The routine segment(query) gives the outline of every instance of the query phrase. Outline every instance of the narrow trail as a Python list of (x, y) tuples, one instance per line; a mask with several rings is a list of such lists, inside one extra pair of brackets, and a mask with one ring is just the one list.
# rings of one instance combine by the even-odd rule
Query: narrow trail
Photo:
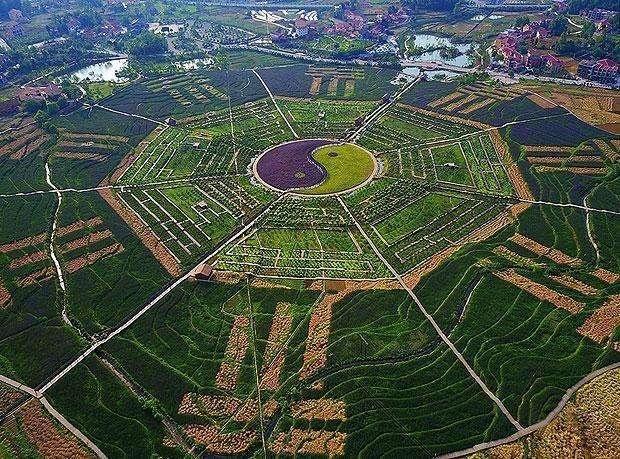
[(194, 267), (178, 278), (170, 285), (162, 291), (153, 299), (145, 305), (127, 320), (104, 337), (93, 342), (86, 350), (67, 365), (44, 385), (39, 390), (40, 393), (44, 393), (61, 379), (76, 366), (100, 347), (121, 333), (139, 319), (143, 315), (167, 296), (177, 287), (189, 278), (194, 270), (218, 254), (226, 246), (237, 239), (253, 226), (262, 216), (266, 214), (288, 194), (284, 193), (268, 205), (262, 212), (257, 215), (249, 222), (230, 237), (224, 241), (216, 248), (197, 263)]
[(179, 184), (193, 183), (197, 181), (201, 181), (210, 180), (214, 181), (234, 177), (246, 177), (250, 175), (249, 173), (241, 173), (239, 174), (211, 175), (199, 175), (175, 179), (150, 182), (127, 184), (117, 184), (103, 185), (85, 188), (58, 188), (49, 190), (38, 190), (26, 192), (21, 192), (0, 194), (0, 198), (25, 197), (39, 195), (63, 193), (80, 193), (95, 192), (108, 189), (116, 189), (122, 191), (133, 189), (139, 189), (153, 187), (161, 187), (172, 186)]
[(110, 112), (122, 115), (141, 119), (155, 123), (159, 125), (168, 127), (168, 124), (155, 119), (136, 114), (121, 111), (104, 106), (105, 105), (95, 104), (88, 106), (90, 107), (99, 108)]
[(62, 320), (81, 335), (81, 333), (72, 323), (67, 314), (67, 304), (68, 302), (65, 282), (61, 266), (55, 251), (55, 239), (58, 221), (62, 203), (62, 194), (54, 184), (51, 179), (51, 172), (47, 160), (45, 164), (46, 180), (47, 182), (57, 196), (58, 200), (54, 215), (50, 237), (49, 249), (50, 255), (54, 265), (59, 283), (62, 293), (61, 297), (62, 307), (61, 312)]
[[(590, 211), (586, 210), (586, 228), (588, 237), (591, 243), (595, 250), (596, 256), (596, 264), (598, 265), (601, 259), (600, 250), (598, 245), (593, 234), (591, 226), (591, 218)], [(588, 210), (587, 202), (587, 194), (583, 200), (583, 205)]]
[(441, 329), (432, 316), (426, 310), (415, 293), (406, 284), (400, 275), (387, 260), (378, 249), (372, 240), (367, 234), (361, 225), (353, 215), (342, 199), (339, 195), (337, 198), (344, 210), (352, 220), (360, 233), (365, 239), (376, 255), (394, 276), (402, 287), (410, 296), (444, 342), (465, 368), (470, 375), (476, 382), (490, 399), (493, 401), (515, 428), (519, 431), (524, 429), (520, 424), (512, 415), (504, 405), (502, 401), (490, 390), (465, 359)]
[(279, 113), (286, 123), (293, 134), (295, 138), (299, 138), (298, 134), (297, 134), (284, 114), (278, 105), (272, 93), (267, 85), (263, 79), (258, 72), (254, 69), (251, 70), (257, 77), (260, 81), (264, 87), (276, 108)]

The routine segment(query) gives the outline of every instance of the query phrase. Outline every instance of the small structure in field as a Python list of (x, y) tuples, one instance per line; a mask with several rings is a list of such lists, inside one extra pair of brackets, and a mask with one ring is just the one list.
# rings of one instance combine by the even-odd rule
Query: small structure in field
[(211, 265), (204, 263), (206, 264), (204, 264), (198, 268), (194, 274), (194, 276), (196, 280), (205, 281), (210, 280), (211, 277), (213, 273), (213, 268)]

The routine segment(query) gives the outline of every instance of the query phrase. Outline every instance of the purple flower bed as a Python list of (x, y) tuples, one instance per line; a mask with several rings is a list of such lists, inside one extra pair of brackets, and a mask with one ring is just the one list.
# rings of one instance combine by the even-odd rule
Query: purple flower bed
[(260, 157), (256, 166), (256, 170), (261, 179), (272, 187), (282, 190), (311, 187), (319, 184), (326, 178), (327, 174), (323, 166), (314, 160), (311, 155), (314, 150), (322, 146), (335, 143), (333, 141), (314, 139), (312, 140), (303, 140), (291, 142), (277, 146), (267, 151), (264, 155)]

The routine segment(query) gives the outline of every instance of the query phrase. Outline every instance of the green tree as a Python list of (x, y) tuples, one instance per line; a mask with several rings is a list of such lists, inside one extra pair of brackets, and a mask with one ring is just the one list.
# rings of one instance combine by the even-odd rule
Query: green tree
[(566, 32), (568, 28), (568, 21), (566, 17), (559, 15), (552, 20), (550, 27), (550, 30), (553, 35), (559, 36)]

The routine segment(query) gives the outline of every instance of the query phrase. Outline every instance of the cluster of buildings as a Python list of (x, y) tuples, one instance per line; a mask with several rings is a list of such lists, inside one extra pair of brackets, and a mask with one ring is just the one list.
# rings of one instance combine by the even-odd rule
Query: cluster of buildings
[(0, 116), (10, 115), (16, 113), (20, 108), (22, 103), (29, 100), (43, 101), (46, 100), (57, 100), (62, 95), (62, 91), (61, 87), (53, 83), (48, 83), (48, 84), (37, 86), (25, 86), (21, 87), (10, 97), (0, 102)]
[(392, 8), (372, 20), (368, 20), (361, 14), (348, 7), (340, 5), (336, 7), (336, 12), (329, 22), (303, 17), (297, 18), (291, 25), (289, 31), (282, 28), (271, 34), (271, 40), (275, 43), (296, 38), (314, 38), (324, 34), (334, 36), (339, 36), (351, 39), (360, 38), (379, 40), (387, 37), (389, 29), (404, 24), (409, 20), (409, 16), (403, 8)]
[(23, 24), (29, 20), (24, 16), (20, 10), (16, 9), (11, 9), (8, 13), (9, 20), (3, 25), (2, 30), (3, 37), (7, 39), (12, 39), (18, 37), (23, 36), (24, 32)]
[(498, 36), (494, 43), (494, 48), (497, 54), (503, 58), (503, 67), (518, 72), (528, 70), (556, 74), (565, 72), (563, 62), (551, 53), (538, 53), (529, 49), (529, 42), (547, 39), (551, 34), (549, 30), (549, 19), (543, 19), (527, 24), (520, 28), (514, 28), (506, 30)]
[(613, 11), (597, 8), (588, 10), (581, 13), (582, 16), (591, 21), (595, 24), (597, 31), (602, 31), (611, 29), (613, 18), (617, 13)]
[(583, 60), (579, 62), (577, 73), (579, 77), (589, 80), (596, 81), (613, 86), (620, 86), (620, 64), (610, 59), (602, 59), (600, 60)]

